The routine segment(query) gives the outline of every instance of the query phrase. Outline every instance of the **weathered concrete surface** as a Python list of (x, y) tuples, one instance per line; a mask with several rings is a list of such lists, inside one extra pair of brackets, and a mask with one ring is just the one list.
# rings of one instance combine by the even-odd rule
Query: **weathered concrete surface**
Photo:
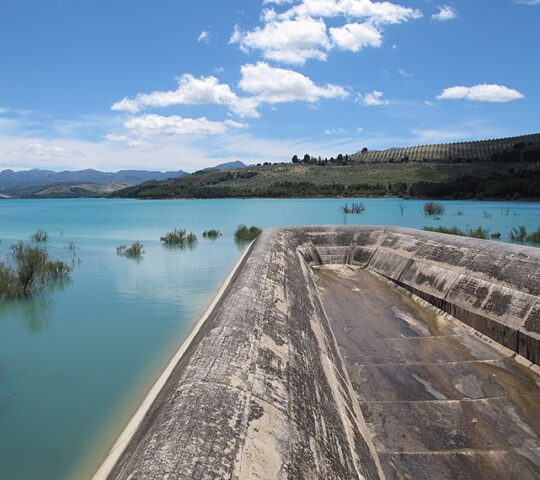
[(536, 248), (519, 246), (395, 227), (355, 227), (336, 229), (320, 227), (309, 230), (307, 234), (314, 246), (305, 245), (306, 257), (312, 265), (320, 263), (345, 263), (362, 266), (386, 277), (414, 293), (536, 364), (540, 364), (540, 250)]
[[(379, 459), (381, 437), (372, 438), (360, 406), (366, 403), (353, 386), (327, 317), (310, 267), (326, 263), (359, 265), (385, 276), (464, 320), (496, 340), (531, 359), (538, 361), (540, 270), (540, 256), (536, 250), (407, 230), (378, 227), (300, 227), (265, 231), (237, 271), (228, 288), (192, 340), (111, 471), (106, 472), (111, 479), (328, 479), (383, 478), (389, 475), (388, 461), (383, 458), (384, 472)], [(396, 338), (391, 346), (377, 346), (373, 337), (356, 354), (375, 367), (379, 348), (386, 349), (396, 367), (430, 357), (433, 364), (460, 364), (463, 355), (474, 347), (466, 342), (446, 351), (442, 342), (425, 337), (415, 351)], [(491, 359), (492, 351), (475, 342), (475, 361), (504, 362), (500, 357)], [(427, 326), (412, 321), (407, 328), (421, 336)], [(363, 407), (371, 425), (383, 414)], [(467, 380), (468, 370), (464, 370), (462, 391), (476, 388)], [(391, 375), (385, 386), (388, 396), (396, 395)], [(417, 478), (421, 463), (415, 467), (410, 472), (399, 478)], [(504, 463), (503, 454), (496, 450), (491, 464)], [(388, 423), (387, 438), (395, 435)], [(460, 377), (462, 371), (455, 366), (454, 376)], [(464, 462), (461, 450), (455, 462)], [(405, 383), (398, 393), (408, 390)], [(505, 388), (494, 384), (494, 391)], [(398, 464), (399, 455), (391, 459)]]
[(111, 479), (347, 479), (360, 478), (377, 479), (383, 476), (355, 395), (327, 321), (309, 268), (297, 252), (299, 238), (289, 232), (273, 232), (260, 237), (224, 295), (173, 372), (123, 454), (109, 475)]
[(347, 265), (331, 265), (317, 268), (315, 273), (323, 304), (369, 427), (387, 479), (518, 479), (531, 480), (540, 478), (540, 376), (503, 353), (480, 339), (456, 320), (423, 307), (365, 270)]

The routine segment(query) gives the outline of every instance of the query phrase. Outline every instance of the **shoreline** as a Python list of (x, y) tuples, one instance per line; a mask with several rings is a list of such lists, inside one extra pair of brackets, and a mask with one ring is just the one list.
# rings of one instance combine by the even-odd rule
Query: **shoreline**
[(251, 251), (254, 242), (251, 242), (242, 254), (221, 286), (205, 312), (193, 327), (189, 334), (183, 342), (152, 385), (143, 400), (119, 435), (116, 439), (106, 455), (102, 460), (99, 466), (91, 478), (93, 480), (106, 480), (119, 459), (128, 446), (130, 442), (151, 406), (170, 376), (175, 367), (182, 358), (196, 336), (208, 319), (230, 285), (236, 274)]

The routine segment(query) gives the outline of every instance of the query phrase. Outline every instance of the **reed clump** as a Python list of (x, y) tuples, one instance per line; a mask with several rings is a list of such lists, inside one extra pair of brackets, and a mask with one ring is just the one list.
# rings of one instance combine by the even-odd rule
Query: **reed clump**
[(118, 255), (136, 259), (140, 259), (144, 253), (144, 246), (141, 242), (137, 241), (128, 246), (126, 245), (121, 245), (116, 248)]
[(190, 246), (194, 245), (197, 241), (197, 236), (192, 232), (187, 233), (187, 229), (175, 229), (161, 237), (160, 238), (161, 242), (166, 245), (173, 246)]
[(40, 228), (30, 236), (31, 241), (36, 243), (40, 243), (47, 242), (49, 237), (48, 233), (45, 229)]
[(203, 234), (202, 234), (204, 238), (212, 239), (216, 239), (222, 235), (220, 231), (216, 229), (211, 229), (203, 232)]
[(248, 226), (242, 224), (238, 226), (235, 233), (235, 237), (236, 241), (245, 242), (252, 241), (258, 237), (262, 233), (262, 229), (256, 226), (252, 225), (251, 227), (246, 227)]
[(40, 247), (27, 245), (21, 241), (11, 247), (11, 263), (0, 262), (0, 298), (10, 299), (31, 296), (44, 290), (54, 282), (58, 280), (67, 279), (72, 271), (72, 267), (60, 260), (51, 260), (46, 249)]

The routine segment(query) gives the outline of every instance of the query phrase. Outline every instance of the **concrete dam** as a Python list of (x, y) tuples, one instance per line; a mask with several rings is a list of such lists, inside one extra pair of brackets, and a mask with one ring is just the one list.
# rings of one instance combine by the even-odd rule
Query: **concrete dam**
[(440, 479), (539, 479), (540, 470), (540, 249), (393, 227), (299, 227), (267, 230), (249, 247), (209, 309), (163, 373), (95, 475), (94, 479)]

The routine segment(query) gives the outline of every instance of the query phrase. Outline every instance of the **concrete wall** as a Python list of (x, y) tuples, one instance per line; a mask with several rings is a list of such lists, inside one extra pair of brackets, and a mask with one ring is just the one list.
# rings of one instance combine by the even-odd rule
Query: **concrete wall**
[(229, 285), (182, 351), (156, 396), (148, 401), (150, 407), (137, 412), (143, 420), (113, 450), (95, 478), (128, 479), (186, 478), (225, 479), (377, 479), (384, 478), (364, 420), (314, 283), (310, 266), (323, 263), (348, 263), (364, 266), (402, 285), (538, 364), (540, 323), (540, 250), (397, 228), (375, 227), (299, 227), (268, 230), (262, 234), (235, 272)]
[(329, 229), (311, 229), (305, 249), (315, 256), (309, 259), (311, 263), (348, 263), (363, 266), (380, 274), (402, 286), (536, 364), (540, 364), (540, 249), (401, 228), (379, 227), (349, 227), (336, 232)]

